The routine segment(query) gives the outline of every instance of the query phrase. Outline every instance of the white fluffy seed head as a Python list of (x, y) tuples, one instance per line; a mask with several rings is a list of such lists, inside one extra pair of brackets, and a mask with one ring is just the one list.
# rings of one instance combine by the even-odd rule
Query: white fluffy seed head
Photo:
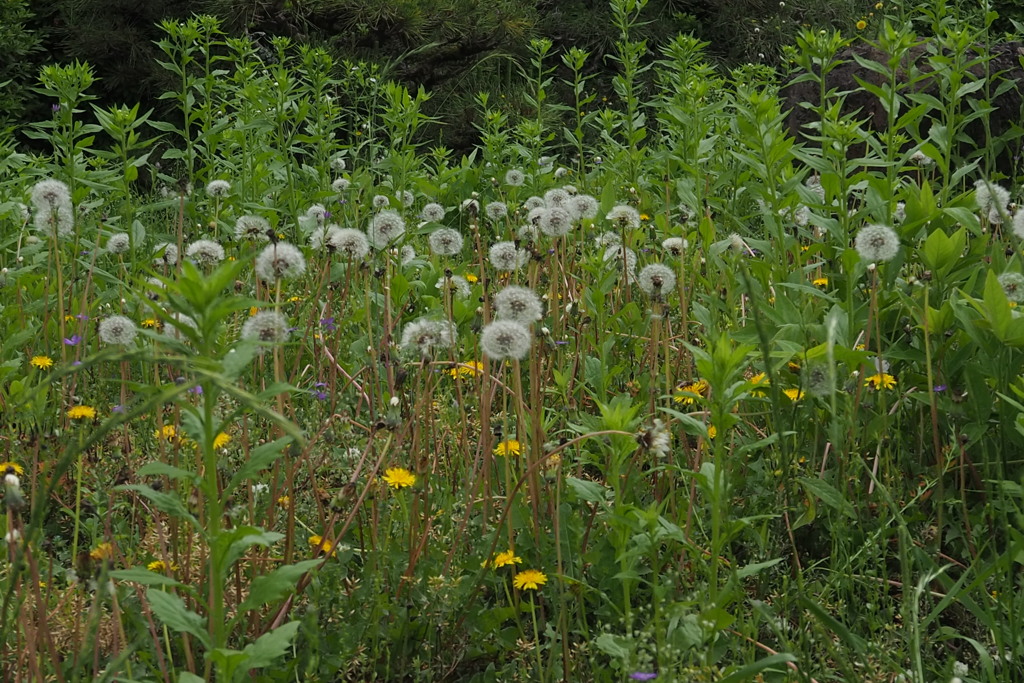
[(326, 245), (329, 250), (334, 252), (349, 260), (362, 260), (369, 252), (370, 246), (368, 238), (362, 231), (352, 228), (336, 228), (328, 233)]
[(661, 264), (649, 264), (640, 270), (637, 279), (640, 288), (648, 295), (652, 297), (659, 298), (670, 292), (674, 289), (676, 281), (675, 274), (673, 270)]
[(209, 182), (206, 187), (206, 192), (209, 196), (219, 198), (227, 196), (230, 192), (231, 186), (227, 180), (217, 179)]
[(567, 209), (556, 206), (547, 209), (538, 222), (538, 227), (541, 232), (551, 237), (558, 237), (566, 235), (571, 231), (573, 224), (573, 217)]
[(117, 315), (108, 317), (100, 321), (98, 328), (98, 335), (101, 341), (107, 344), (127, 346), (131, 344), (135, 339), (137, 335), (137, 328), (134, 322), (130, 319), (124, 316)]
[(494, 360), (512, 359), (523, 360), (529, 353), (532, 341), (531, 333), (523, 324), (510, 320), (497, 320), (488, 324), (481, 333), (480, 344), (484, 354)]
[(506, 217), (508, 213), (508, 209), (506, 204), (499, 201), (487, 203), (485, 209), (485, 213), (490, 220), (494, 221), (498, 221)]
[(541, 197), (535, 196), (530, 196), (524, 203), (524, 208), (529, 212), (537, 208), (544, 208), (544, 201)]
[(205, 266), (212, 266), (221, 262), (225, 257), (225, 252), (223, 247), (218, 243), (212, 240), (204, 240), (193, 241), (186, 249), (186, 255), (196, 263)]
[(621, 274), (624, 265), (628, 276), (633, 277), (635, 272), (637, 257), (634, 251), (619, 244), (608, 247), (605, 251), (603, 257), (603, 261)]
[(123, 254), (128, 252), (130, 248), (130, 236), (126, 233), (118, 233), (111, 236), (108, 240), (106, 245), (106, 249), (109, 253), (116, 254)]
[(423, 221), (439, 223), (445, 218), (446, 212), (445, 208), (441, 204), (434, 202), (426, 204), (422, 209), (420, 216)]
[(255, 271), (258, 277), (265, 282), (274, 282), (280, 279), (293, 279), (301, 276), (306, 271), (306, 263), (302, 252), (292, 244), (285, 242), (267, 245), (256, 258)]
[(378, 194), (372, 198), (372, 207), (379, 210), (384, 209), (390, 206), (390, 199), (386, 195), (382, 195)]
[(238, 218), (235, 224), (234, 233), (236, 239), (260, 242), (267, 242), (270, 240), (271, 228), (270, 223), (265, 219), (259, 216), (251, 215), (245, 215)]
[(165, 242), (158, 244), (154, 247), (154, 263), (158, 265), (165, 265), (172, 266), (177, 264), (179, 256), (178, 247), (174, 244)]
[(634, 208), (628, 205), (617, 205), (606, 215), (606, 219), (619, 229), (624, 229), (628, 228), (633, 229), (638, 228), (641, 224), (639, 212)]
[(596, 217), (599, 207), (599, 202), (593, 196), (585, 194), (581, 194), (573, 197), (570, 202), (571, 207), (578, 218), (585, 219), (592, 219)]
[(1009, 271), (998, 276), (998, 282), (1001, 285), (1008, 300), (1015, 303), (1024, 303), (1024, 275), (1013, 271)]
[(673, 237), (665, 239), (662, 243), (662, 248), (669, 254), (674, 257), (678, 258), (682, 256), (688, 247), (688, 241), (681, 237)]
[(493, 244), (489, 251), (489, 259), (493, 267), (499, 271), (504, 272), (509, 272), (516, 271), (528, 262), (529, 257), (529, 253), (522, 249), (518, 248), (514, 242), (510, 241), (504, 241)]
[(543, 198), (546, 208), (560, 207), (564, 208), (571, 199), (571, 195), (563, 189), (559, 188), (554, 188), (546, 191)]
[(431, 251), (435, 254), (441, 256), (453, 256), (458, 254), (462, 251), (464, 242), (463, 235), (457, 230), (450, 228), (441, 228), (434, 231), (429, 235), (428, 240)]
[(898, 236), (892, 228), (884, 225), (870, 224), (860, 229), (855, 238), (854, 246), (863, 260), (870, 263), (886, 262), (893, 259), (899, 251), (900, 241)]
[(261, 311), (252, 316), (243, 324), (240, 335), (242, 339), (250, 340), (270, 344), (281, 344), (288, 340), (290, 333), (287, 320), (284, 315), (276, 311)]
[(521, 187), (525, 182), (525, 175), (521, 170), (515, 169), (509, 169), (504, 176), (505, 184), (514, 187)]
[(511, 320), (528, 326), (540, 319), (543, 314), (543, 308), (539, 297), (533, 290), (520, 286), (513, 285), (504, 288), (494, 298), (494, 309), (498, 320)]
[(457, 335), (456, 328), (447, 321), (421, 319), (405, 326), (400, 345), (403, 351), (426, 358), (432, 357), (439, 350), (451, 347), (455, 344)]
[(351, 183), (349, 179), (345, 178), (336, 178), (332, 183), (332, 188), (335, 192), (339, 193), (343, 193), (349, 189)]
[(376, 249), (380, 250), (399, 240), (405, 234), (405, 222), (399, 214), (392, 210), (384, 210), (375, 215), (371, 221), (367, 234), (370, 244)]

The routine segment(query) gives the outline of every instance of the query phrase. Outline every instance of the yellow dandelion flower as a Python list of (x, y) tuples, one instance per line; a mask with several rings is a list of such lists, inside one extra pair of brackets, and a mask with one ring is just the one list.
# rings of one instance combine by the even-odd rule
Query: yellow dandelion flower
[(505, 440), (497, 445), (494, 450), (495, 455), (502, 456), (514, 455), (517, 456), (521, 454), (522, 450), (521, 443), (517, 440), (511, 439), (513, 440)]
[(24, 474), (24, 468), (17, 463), (10, 461), (0, 463), (0, 473), (6, 474), (12, 472), (15, 474), (20, 476)]
[(156, 560), (148, 563), (147, 568), (150, 571), (158, 573), (165, 573), (169, 569), (172, 571), (176, 571), (180, 568), (172, 562), (170, 565), (161, 560)]
[(154, 318), (146, 318), (141, 323), (142, 327), (157, 330), (161, 329), (161, 325), (160, 321)]
[(753, 386), (751, 391), (752, 395), (763, 397), (766, 393), (762, 390), (769, 385), (769, 380), (764, 372), (760, 372), (751, 377), (749, 381)]
[(647, 221), (651, 220), (649, 215), (645, 213), (641, 213), (639, 218), (643, 221)]
[(405, 468), (396, 467), (386, 469), (382, 479), (387, 485), (397, 490), (413, 486), (416, 480), (415, 475)]
[(173, 441), (177, 435), (176, 427), (173, 425), (165, 425), (153, 431), (153, 437), (156, 439), (163, 439), (169, 441)]
[(523, 590), (538, 590), (540, 586), (546, 584), (547, 578), (545, 574), (537, 570), (529, 569), (516, 574), (513, 579), (513, 585), (516, 589)]
[(883, 8), (883, 4), (882, 2), (878, 2), (874, 6), (876, 10), (880, 10)]
[(283, 495), (278, 498), (276, 502), (283, 507), (288, 507), (291, 501), (290, 497), (286, 495)]
[(250, 317), (255, 316), (258, 312), (259, 311), (258, 307), (254, 306), (250, 307), (249, 312)]
[(333, 549), (333, 543), (329, 540), (325, 539), (320, 535), (311, 535), (308, 539), (311, 548), (317, 553), (322, 552), (329, 555)]
[(464, 277), (468, 283), (474, 284), (478, 282), (479, 280), (478, 276), (472, 273), (465, 273)]
[(302, 297), (298, 296), (293, 296), (288, 299), (289, 304), (290, 303), (297, 303), (302, 301)]
[(708, 438), (712, 440), (716, 438), (717, 434), (717, 428), (713, 425), (708, 425), (707, 430)]
[(687, 405), (691, 405), (695, 403), (698, 397), (706, 397), (711, 385), (705, 379), (699, 379), (679, 387), (673, 398), (675, 403), (682, 403)]
[(823, 288), (827, 288), (829, 285), (829, 279), (826, 277), (818, 277), (813, 280), (812, 283), (815, 287)]
[(448, 372), (451, 377), (459, 379), (464, 378), (471, 378), (483, 372), (483, 364), (478, 361), (465, 361), (452, 368)]
[(796, 402), (803, 398), (803, 391), (797, 388), (786, 388), (783, 393), (792, 401)]
[(97, 547), (90, 551), (90, 557), (94, 560), (98, 561), (111, 559), (113, 555), (113, 543), (105, 542), (98, 545)]
[(213, 442), (213, 447), (216, 449), (222, 448), (227, 446), (232, 440), (230, 435), (224, 432), (220, 432), (215, 438)]
[(860, 20), (856, 22), (856, 27), (858, 31), (863, 30), (867, 27), (867, 22), (863, 20)]
[(74, 406), (67, 411), (67, 418), (74, 420), (95, 419), (97, 414), (95, 409), (93, 407), (84, 405)]
[(887, 373), (880, 373), (870, 376), (865, 379), (865, 386), (869, 386), (873, 389), (878, 390), (892, 390), (896, 385), (896, 381), (895, 377)]
[(498, 569), (507, 566), (514, 566), (523, 562), (522, 558), (515, 555), (514, 551), (509, 550), (496, 554), (493, 563), (493, 568)]
[(75, 321), (75, 317), (69, 314), (64, 316), (64, 319), (66, 323), (70, 323)]
[(30, 365), (39, 369), (48, 369), (54, 365), (53, 359), (44, 355), (40, 355), (38, 356), (33, 356), (30, 361)]

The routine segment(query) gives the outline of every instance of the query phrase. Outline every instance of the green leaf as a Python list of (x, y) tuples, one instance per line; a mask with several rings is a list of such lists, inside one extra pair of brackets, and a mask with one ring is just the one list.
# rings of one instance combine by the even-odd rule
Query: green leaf
[(201, 528), (197, 520), (188, 510), (176, 495), (157, 491), (146, 485), (123, 485), (117, 487), (116, 490), (129, 490), (135, 492), (151, 501), (157, 509), (179, 519), (189, 521), (196, 529)]
[(630, 652), (627, 639), (621, 636), (610, 633), (603, 633), (595, 639), (594, 644), (603, 652), (613, 658), (624, 661), (629, 658)]
[(779, 653), (756, 661), (739, 669), (728, 675), (720, 679), (718, 683), (746, 683), (755, 679), (758, 674), (770, 668), (779, 667), (788, 663), (796, 662), (797, 658), (793, 655), (788, 653)]
[(137, 476), (166, 476), (172, 479), (177, 479), (196, 482), (199, 480), (198, 476), (191, 472), (162, 462), (152, 462), (144, 465), (136, 472)]
[(578, 497), (582, 501), (593, 503), (604, 503), (607, 499), (607, 489), (598, 482), (583, 480), (573, 477), (567, 477), (566, 482)]
[(251, 452), (249, 458), (239, 469), (229, 482), (225, 492), (231, 492), (239, 485), (245, 481), (254, 478), (263, 470), (267, 468), (284, 453), (285, 447), (293, 441), (292, 437), (286, 436), (258, 447)]
[(776, 565), (782, 562), (783, 558), (777, 558), (775, 559), (758, 563), (749, 564), (737, 570), (737, 576), (741, 579), (755, 575), (764, 569), (766, 569)]
[(809, 495), (815, 496), (827, 505), (840, 513), (851, 518), (856, 518), (856, 513), (851, 503), (836, 489), (830, 484), (819, 478), (799, 477), (798, 481), (805, 489)]
[(247, 610), (255, 609), (283, 598), (294, 590), (298, 581), (303, 575), (317, 567), (322, 561), (318, 559), (310, 559), (293, 564), (282, 566), (267, 574), (260, 576), (253, 580), (248, 596), (239, 606), (237, 612), (240, 617)]
[(196, 675), (189, 672), (182, 672), (178, 674), (178, 683), (206, 683), (201, 677)]
[(300, 624), (300, 621), (291, 621), (263, 635), (254, 642), (245, 647), (243, 651), (247, 656), (244, 666), (248, 668), (258, 668), (272, 665), (289, 651), (292, 641), (295, 637)]
[(188, 609), (183, 601), (179, 596), (156, 589), (151, 589), (146, 592), (147, 599), (153, 612), (161, 622), (176, 632), (187, 633), (193, 636), (209, 649), (210, 643), (208, 634), (205, 629), (205, 618)]
[(846, 645), (859, 654), (864, 654), (866, 647), (866, 642), (860, 637), (854, 634), (843, 624), (829, 614), (817, 603), (804, 596), (798, 596), (798, 602), (824, 625), (827, 630), (833, 633)]
[(182, 586), (183, 584), (173, 578), (160, 573), (140, 568), (127, 569), (111, 571), (109, 575), (112, 579), (131, 582), (149, 586)]

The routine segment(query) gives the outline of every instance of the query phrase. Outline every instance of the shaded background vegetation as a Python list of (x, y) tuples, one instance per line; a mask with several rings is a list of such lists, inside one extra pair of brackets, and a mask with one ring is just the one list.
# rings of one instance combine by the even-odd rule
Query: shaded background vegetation
[[(142, 103), (142, 111), (155, 107), (159, 116), (165, 113), (158, 95), (165, 90), (167, 74), (157, 63), (160, 19), (181, 19), (200, 12), (217, 16), (230, 35), (248, 34), (265, 46), (277, 34), (328, 48), (338, 60), (377, 62), (383, 74), (415, 90), (420, 84), (434, 95), (425, 110), (444, 124), (428, 132), (456, 150), (465, 151), (475, 142), (473, 99), (478, 92), (488, 92), (513, 114), (522, 107), (520, 67), (528, 63), (526, 49), (531, 37), (544, 37), (553, 41), (556, 55), (573, 45), (590, 53), (586, 68), (592, 90), (610, 97), (615, 63), (606, 59), (617, 38), (607, 0), (218, 0), (57, 0), (49, 3), (9, 0), (0, 5), (0, 36), (6, 49), (0, 55), (0, 80), (12, 83), (0, 92), (0, 129), (15, 130), (19, 124), (48, 117), (50, 104), (33, 92), (39, 67), (47, 63), (89, 62), (100, 79), (94, 90), (100, 105)], [(746, 61), (776, 64), (796, 27), (804, 26), (836, 27), (851, 35), (858, 19), (870, 19), (876, 3), (863, 0), (650, 0), (634, 37), (645, 40), (656, 56), (657, 48), (679, 32), (691, 32), (709, 43), (708, 54), (725, 66)], [(999, 0), (992, 5), (1000, 14), (1000, 30), (1012, 30), (1012, 20), (1024, 20), (1024, 11), (1015, 0)]]

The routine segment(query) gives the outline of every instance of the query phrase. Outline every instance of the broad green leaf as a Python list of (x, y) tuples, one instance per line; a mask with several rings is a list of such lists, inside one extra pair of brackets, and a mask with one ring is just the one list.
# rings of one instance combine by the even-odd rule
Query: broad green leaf
[(173, 578), (160, 573), (140, 568), (130, 568), (132, 569), (112, 570), (109, 575), (112, 579), (131, 582), (149, 586), (182, 586), (181, 583)]
[(779, 653), (761, 659), (743, 667), (720, 679), (718, 683), (747, 683), (757, 678), (758, 674), (772, 668), (782, 671), (787, 663), (796, 662), (797, 658), (793, 655), (788, 653)]
[(856, 518), (856, 514), (852, 505), (842, 494), (830, 484), (819, 478), (801, 477), (797, 480), (804, 487), (808, 494), (816, 497), (824, 503), (842, 514), (851, 518)]
[(174, 594), (151, 588), (146, 593), (147, 599), (153, 612), (161, 622), (174, 631), (182, 633), (187, 633), (193, 636), (206, 647), (210, 646), (209, 636), (205, 628), (205, 618), (188, 609), (182, 599)]
[(253, 580), (248, 596), (239, 606), (237, 611), (240, 616), (247, 611), (281, 599), (293, 591), (298, 581), (303, 575), (317, 567), (322, 561), (318, 559), (310, 559), (293, 564), (282, 566), (267, 574), (262, 575)]
[(263, 635), (254, 642), (244, 648), (243, 653), (247, 655), (244, 665), (247, 668), (259, 668), (269, 666), (275, 663), (288, 652), (294, 639), (300, 624), (300, 621), (291, 621)]

